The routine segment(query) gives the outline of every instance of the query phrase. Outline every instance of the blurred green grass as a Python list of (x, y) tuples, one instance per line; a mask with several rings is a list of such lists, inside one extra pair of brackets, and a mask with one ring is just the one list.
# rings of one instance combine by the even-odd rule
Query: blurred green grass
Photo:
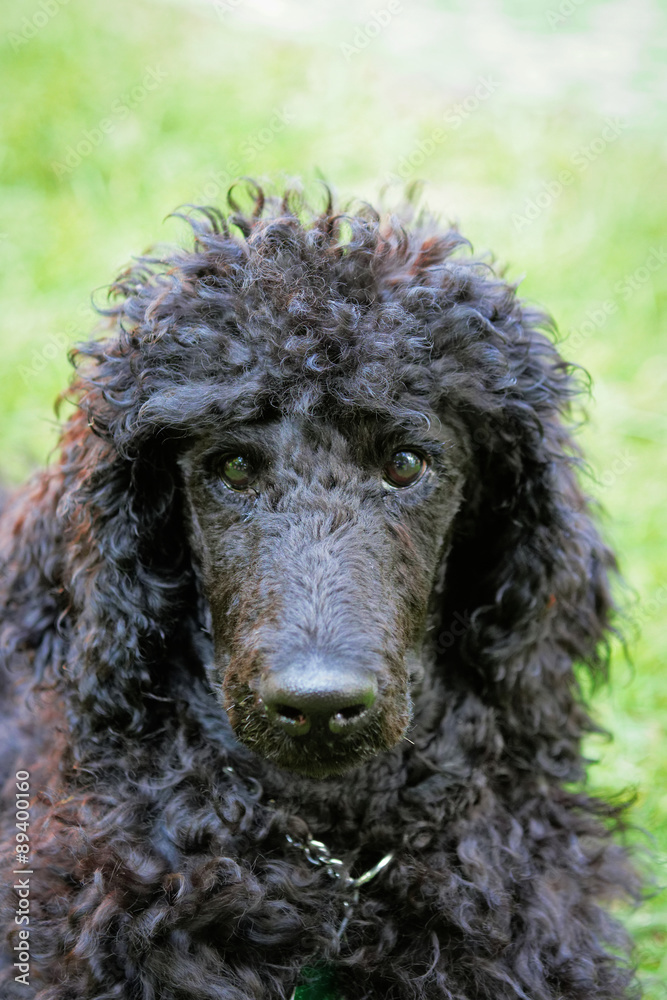
[[(222, 202), (231, 175), (327, 177), (343, 195), (375, 199), (386, 182), (397, 201), (402, 183), (424, 178), (427, 203), (461, 225), (477, 250), (493, 247), (528, 298), (547, 305), (559, 322), (565, 355), (591, 370), (594, 386), (583, 442), (591, 463), (591, 490), (603, 503), (605, 532), (620, 554), (632, 665), (616, 650), (612, 689), (597, 696), (597, 714), (615, 735), (614, 743), (592, 742), (590, 780), (595, 789), (636, 788), (635, 822), (653, 836), (656, 881), (664, 884), (667, 853), (667, 683), (663, 666), (667, 593), (663, 496), (667, 352), (662, 321), (667, 293), (667, 203), (665, 196), (665, 74), (657, 44), (666, 14), (658, 3), (474, 3), (416, 2), (394, 14), (377, 32), (368, 26), (382, 4), (251, 0), (215, 3), (126, 0), (44, 5), (38, 1), (5, 8), (0, 89), (9, 96), (0, 131), (0, 261), (2, 370), (0, 374), (1, 477), (16, 482), (48, 457), (58, 433), (50, 404), (68, 376), (65, 345), (85, 336), (94, 322), (89, 292), (106, 284), (131, 257), (157, 241), (181, 241), (187, 237), (177, 220), (162, 221), (175, 206), (195, 200)], [(629, 917), (650, 1000), (664, 997), (667, 984), (667, 898), (663, 891)]]

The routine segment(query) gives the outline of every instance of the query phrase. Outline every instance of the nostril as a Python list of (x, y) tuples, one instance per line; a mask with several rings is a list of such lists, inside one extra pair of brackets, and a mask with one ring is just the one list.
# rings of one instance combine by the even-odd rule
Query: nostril
[(265, 708), (268, 720), (290, 736), (304, 736), (311, 732), (323, 737), (326, 732), (343, 737), (358, 732), (368, 724), (374, 716), (372, 711), (378, 696), (377, 677), (367, 668), (357, 663), (351, 664), (312, 654), (306, 656), (292, 655), (285, 665), (266, 664), (258, 686), (258, 695)]
[(367, 705), (363, 704), (359, 704), (355, 705), (340, 708), (335, 714), (335, 718), (340, 718), (347, 721), (355, 718), (363, 714), (367, 709)]
[(282, 717), (293, 721), (300, 724), (304, 724), (307, 720), (307, 716), (298, 708), (284, 704), (277, 704), (273, 707), (276, 714)]
[(285, 731), (295, 736), (304, 736), (311, 730), (311, 719), (302, 709), (282, 703), (274, 703), (266, 705), (269, 717), (276, 724)]
[(341, 707), (328, 719), (328, 727), (331, 732), (335, 734), (350, 733), (364, 727), (368, 720), (368, 710), (369, 706), (365, 704), (354, 704), (356, 705)]

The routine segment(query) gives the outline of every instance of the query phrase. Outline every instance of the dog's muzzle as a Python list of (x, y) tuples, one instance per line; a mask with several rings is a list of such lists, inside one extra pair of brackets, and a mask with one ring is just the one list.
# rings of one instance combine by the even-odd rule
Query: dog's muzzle
[(265, 672), (259, 683), (258, 694), (264, 705), (270, 723), (292, 737), (325, 744), (361, 733), (370, 723), (378, 693), (377, 679), (373, 671), (361, 664), (352, 664), (315, 653), (292, 658), (286, 666), (272, 668)]
[[(255, 662), (255, 676), (247, 669), (248, 660), (233, 658), (226, 667), (223, 683), (224, 702), (230, 722), (237, 738), (261, 757), (283, 769), (318, 779), (342, 774), (396, 745), (404, 735), (412, 717), (408, 674), (401, 663), (393, 673), (388, 659), (368, 649), (324, 650), (301, 647), (278, 652), (262, 650), (261, 663)], [(239, 663), (245, 668), (245, 676), (236, 668)]]

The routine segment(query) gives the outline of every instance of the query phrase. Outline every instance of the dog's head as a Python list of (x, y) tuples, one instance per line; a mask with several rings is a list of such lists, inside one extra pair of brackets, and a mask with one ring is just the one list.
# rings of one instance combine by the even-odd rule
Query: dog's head
[(207, 212), (195, 226), (196, 248), (157, 266), (140, 265), (116, 283), (123, 301), (111, 310), (116, 332), (82, 348), (81, 412), (65, 439), (64, 468), (70, 470), (72, 504), (68, 507), (74, 564), (72, 590), (81, 616), (77, 696), (91, 703), (87, 716), (139, 727), (146, 715), (142, 690), (168, 689), (168, 650), (195, 615), (212, 636), (211, 678), (239, 739), (277, 765), (315, 776), (339, 773), (403, 739), (411, 720), (413, 690), (422, 683), (423, 662), (455, 685), (474, 686), (486, 698), (511, 702), (516, 687), (546, 685), (576, 657), (592, 658), (606, 622), (605, 556), (571, 471), (571, 447), (560, 418), (574, 390), (571, 375), (540, 327), (544, 325), (485, 264), (453, 256), (462, 238), (422, 222), (409, 231), (364, 209), (359, 216), (335, 215), (330, 205), (304, 222), (285, 203), (268, 206), (258, 194), (252, 217)]
[(239, 737), (256, 751), (283, 766), (314, 776), (340, 771), (399, 741), (411, 719), (411, 687), (419, 670), (421, 648), (430, 597), (462, 496), (466, 453), (461, 430), (405, 412), (404, 420), (345, 405), (299, 415), (286, 415), (245, 423), (232, 421), (202, 436), (182, 459), (192, 538), (211, 615), (216, 664), (229, 717)]

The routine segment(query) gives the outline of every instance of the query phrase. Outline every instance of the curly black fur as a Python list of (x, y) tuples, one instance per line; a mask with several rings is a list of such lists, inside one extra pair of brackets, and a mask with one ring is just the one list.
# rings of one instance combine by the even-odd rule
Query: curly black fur
[[(64, 428), (59, 460), (14, 497), (2, 518), (2, 767), (6, 798), (2, 823), (3, 874), (16, 870), (15, 773), (28, 770), (31, 793), (29, 925), (14, 922), (21, 905), (12, 874), (3, 912), (6, 941), (3, 996), (52, 1000), (265, 1000), (289, 997), (303, 967), (330, 962), (342, 997), (419, 1000), (618, 1000), (636, 995), (624, 932), (603, 906), (639, 890), (625, 851), (615, 842), (623, 811), (585, 793), (581, 738), (593, 729), (574, 665), (605, 675), (613, 557), (599, 538), (575, 474), (577, 454), (566, 423), (577, 380), (550, 340), (548, 319), (524, 305), (488, 265), (456, 254), (465, 240), (424, 218), (398, 224), (363, 206), (358, 214), (314, 213), (256, 195), (253, 212), (193, 211), (194, 249), (139, 263), (117, 281), (106, 334), (77, 350), (76, 412)], [(258, 677), (308, 644), (369, 663), (380, 690), (371, 725), (363, 734), (304, 753), (298, 740), (275, 733), (257, 694)], [(316, 837), (358, 875), (391, 851), (394, 861), (360, 892), (344, 935), (337, 936), (349, 892), (288, 839)], [(389, 490), (381, 470), (397, 447), (422, 455), (428, 472), (411, 488)], [(234, 451), (253, 454), (259, 477), (251, 489), (234, 493), (220, 481), (220, 461)], [(29, 928), (30, 976), (16, 981), (18, 933)]]

